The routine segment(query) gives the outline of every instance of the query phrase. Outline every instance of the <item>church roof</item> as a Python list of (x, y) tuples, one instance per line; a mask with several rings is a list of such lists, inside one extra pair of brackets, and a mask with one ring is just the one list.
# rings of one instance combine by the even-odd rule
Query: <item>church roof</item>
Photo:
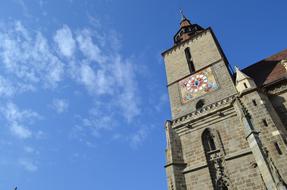
[(282, 51), (265, 59), (258, 62), (247, 67), (241, 70), (245, 73), (245, 74), (253, 79), (258, 86), (268, 85), (285, 78), (287, 79), (287, 72), (285, 67), (281, 64), (280, 63), (283, 59), (287, 59), (287, 49), (286, 49)]

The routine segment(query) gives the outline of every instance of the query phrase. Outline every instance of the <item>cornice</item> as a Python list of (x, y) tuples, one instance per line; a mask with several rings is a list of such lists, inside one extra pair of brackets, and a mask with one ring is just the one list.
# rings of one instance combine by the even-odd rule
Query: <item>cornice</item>
[(268, 89), (267, 88), (267, 93), (270, 95), (276, 95), (281, 93), (287, 91), (287, 83), (285, 80), (285, 83), (282, 83), (279, 85), (274, 86)]
[(228, 97), (224, 99), (218, 101), (214, 103), (207, 105), (200, 109), (194, 111), (181, 117), (175, 119), (171, 121), (171, 124), (172, 128), (177, 128), (182, 126), (192, 121), (197, 120), (209, 114), (211, 114), (215, 112), (220, 110), (222, 108), (229, 107), (227, 106), (231, 105), (238, 95), (239, 94), (235, 94), (233, 95)]

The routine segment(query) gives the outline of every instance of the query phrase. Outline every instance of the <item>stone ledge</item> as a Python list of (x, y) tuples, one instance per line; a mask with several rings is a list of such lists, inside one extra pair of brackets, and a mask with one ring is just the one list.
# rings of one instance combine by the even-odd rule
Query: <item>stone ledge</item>
[(163, 167), (167, 168), (167, 167), (175, 165), (176, 166), (186, 166), (186, 163), (185, 163), (171, 162), (173, 163), (168, 163)]
[(224, 121), (232, 117), (238, 116), (237, 115), (235, 110), (233, 110), (230, 106), (223, 108), (226, 110), (218, 110), (217, 112), (224, 114), (221, 116), (218, 114), (210, 114), (210, 115), (205, 117), (205, 119), (196, 119), (190, 122), (193, 122), (193, 124), (191, 124), (188, 122), (180, 127), (174, 128), (178, 135), (180, 136), (185, 134), (194, 132), (201, 129), (208, 128), (209, 126), (219, 122)]
[(183, 116), (173, 120), (172, 122), (171, 120), (171, 126), (174, 128), (178, 127), (192, 120), (197, 119), (213, 112), (218, 110), (220, 108), (229, 105), (236, 99), (237, 95), (238, 94), (236, 94), (216, 102), (209, 105), (207, 105), (200, 109)]
[(248, 154), (251, 154), (252, 152), (250, 148), (248, 148), (241, 150), (227, 155), (225, 156), (225, 160), (230, 160), (240, 157), (244, 156)]
[[(248, 149), (241, 150), (231, 154), (225, 156), (225, 160), (230, 160), (240, 157), (244, 156), (248, 154), (250, 154), (253, 152), (249, 149), (251, 148), (246, 148)], [(198, 163), (192, 166), (186, 167), (183, 171), (182, 173), (184, 174), (187, 173), (202, 169), (208, 167), (207, 163), (205, 162), (200, 162), (202, 163)]]
[(206, 162), (202, 162), (195, 165), (191, 166), (185, 168), (182, 173), (185, 173), (183, 174), (198, 170), (205, 168), (208, 166)]

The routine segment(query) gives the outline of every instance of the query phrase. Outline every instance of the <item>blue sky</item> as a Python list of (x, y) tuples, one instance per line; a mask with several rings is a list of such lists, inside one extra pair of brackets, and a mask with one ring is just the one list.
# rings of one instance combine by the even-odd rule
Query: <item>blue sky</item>
[(272, 1), (254, 1), (174, 0), (165, 1), (137, 0), (125, 0), (121, 1), (109, 0), (12, 0), (0, 2), (0, 159), (0, 189), (12, 189), (17, 185), (19, 190), (58, 190), (62, 189), (77, 190), (83, 189), (102, 190), (124, 189), (129, 190), (162, 190), (167, 189), (164, 169), (165, 157), (165, 137), (163, 125), (165, 120), (170, 118), (164, 66), (159, 53), (172, 46), (172, 38), (178, 28), (180, 17), (178, 9), (182, 8), (193, 23), (197, 23), (204, 27), (212, 26), (231, 64), (242, 68), (279, 51), (287, 48), (286, 1), (282, 0)]

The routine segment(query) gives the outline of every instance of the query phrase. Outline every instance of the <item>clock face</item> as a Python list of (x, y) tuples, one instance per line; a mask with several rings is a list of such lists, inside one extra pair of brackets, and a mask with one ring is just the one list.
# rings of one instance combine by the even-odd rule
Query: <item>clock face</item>
[(208, 80), (207, 76), (206, 76), (202, 74), (198, 74), (198, 75), (193, 76), (186, 81), (185, 86), (186, 86), (186, 90), (193, 93), (193, 92), (197, 92), (208, 86)]
[(180, 89), (182, 97), (182, 102), (185, 103), (195, 98), (216, 90), (218, 87), (217, 83), (213, 75), (211, 68), (207, 68), (186, 78), (179, 82)]

